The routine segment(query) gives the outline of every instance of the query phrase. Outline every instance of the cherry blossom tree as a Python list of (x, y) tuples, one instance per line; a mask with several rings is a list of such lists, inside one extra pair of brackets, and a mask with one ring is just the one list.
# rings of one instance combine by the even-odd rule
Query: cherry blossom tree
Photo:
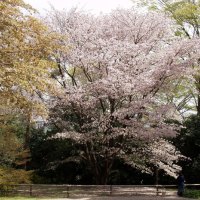
[(118, 10), (106, 15), (95, 16), (75, 10), (66, 13), (57, 11), (52, 12), (50, 22), (53, 29), (66, 36), (67, 40), (60, 41), (69, 45), (68, 53), (58, 50), (56, 59), (60, 74), (57, 78), (62, 85), (62, 91), (60, 96), (53, 106), (50, 119), (60, 130), (54, 138), (70, 139), (80, 144), (80, 155), (90, 166), (97, 184), (106, 184), (114, 159), (118, 158), (143, 172), (153, 173), (153, 165), (163, 170), (168, 174), (175, 177), (180, 168), (176, 163), (182, 157), (172, 144), (164, 138), (177, 136), (177, 127), (167, 124), (167, 119), (173, 118), (173, 107), (169, 105), (163, 105), (157, 97), (158, 92), (168, 91), (170, 84), (168, 83), (190, 72), (188, 66), (195, 62), (199, 53), (198, 48), (199, 40), (192, 40), (180, 39), (173, 35), (173, 22), (163, 15), (159, 15), (153, 12), (144, 14), (132, 10)]

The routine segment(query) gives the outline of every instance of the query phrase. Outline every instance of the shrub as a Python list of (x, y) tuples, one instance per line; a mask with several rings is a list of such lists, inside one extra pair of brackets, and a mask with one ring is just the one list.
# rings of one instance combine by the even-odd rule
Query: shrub
[(14, 188), (14, 184), (27, 184), (31, 183), (31, 179), (32, 171), (27, 171), (20, 169), (16, 170), (16, 169), (0, 167), (0, 195), (4, 195), (8, 193), (7, 192), (12, 190)]
[(198, 190), (193, 190), (187, 189), (184, 194), (184, 197), (191, 198), (200, 199), (200, 191)]

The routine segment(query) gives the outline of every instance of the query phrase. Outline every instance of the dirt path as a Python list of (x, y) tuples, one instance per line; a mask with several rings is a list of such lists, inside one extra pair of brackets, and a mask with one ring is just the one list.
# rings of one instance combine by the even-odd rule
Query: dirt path
[[(173, 196), (164, 197), (150, 196), (139, 196), (123, 197), (124, 196), (116, 197), (111, 197), (107, 196), (109, 197), (85, 197), (79, 198), (81, 197), (77, 198), (65, 198), (53, 199), (56, 200), (194, 200), (192, 199), (185, 198)], [(47, 200), (51, 200), (49, 199), (44, 199)]]

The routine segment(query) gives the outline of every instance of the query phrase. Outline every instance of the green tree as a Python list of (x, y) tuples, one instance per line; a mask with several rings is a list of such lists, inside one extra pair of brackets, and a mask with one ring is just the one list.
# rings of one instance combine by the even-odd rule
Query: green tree
[[(172, 2), (173, 3), (168, 2), (164, 3), (166, 12), (169, 13), (179, 26), (178, 31), (177, 29), (176, 34), (183, 35), (191, 39), (194, 38), (199, 38), (200, 36), (199, 27), (200, 29), (200, 1), (198, 0), (197, 1), (193, 0), (184, 0), (186, 1), (182, 1)], [(200, 60), (198, 60), (196, 64), (197, 65), (192, 66), (194, 71), (194, 77), (193, 75), (194, 80), (195, 90), (193, 90), (193, 96), (195, 99), (197, 114), (200, 115), (200, 79), (199, 68)]]
[(52, 125), (51, 126), (42, 128), (35, 130), (31, 130), (33, 131), (30, 142), (30, 149), (32, 158), (31, 161), (30, 166), (32, 170), (35, 170), (35, 175), (33, 181), (36, 183), (55, 183), (59, 184), (63, 183), (74, 184), (89, 184), (93, 183), (93, 179), (87, 167), (87, 164), (81, 161), (77, 145), (71, 140), (51, 139), (51, 135), (52, 137), (58, 129)]
[(0, 116), (1, 127), (0, 132), (0, 165), (9, 165), (13, 164), (18, 153), (18, 152), (22, 146), (22, 143), (16, 133), (20, 134), (21, 131), (21, 133), (23, 132), (23, 128), (22, 124), (18, 121), (17, 117), (10, 114), (2, 117)]
[(180, 149), (181, 153), (189, 158), (189, 159), (185, 161), (182, 163), (184, 174), (186, 177), (186, 181), (189, 183), (199, 183), (200, 179), (200, 175), (199, 177), (200, 171), (200, 133), (199, 135), (200, 129), (200, 119), (199, 115), (192, 115), (187, 119), (183, 122), (184, 128), (181, 129), (180, 135), (176, 138), (174, 142), (176, 146)]
[[(198, 0), (142, 0), (140, 5), (156, 10), (159, 12), (163, 12), (169, 16), (175, 21), (177, 25), (174, 29), (174, 34), (181, 37), (179, 38), (199, 39), (200, 35), (200, 1)], [(174, 82), (175, 89), (170, 95), (166, 94), (165, 100), (171, 100), (175, 105), (179, 112), (181, 107), (181, 113), (188, 111), (192, 112), (195, 110), (199, 116), (200, 114), (200, 75), (199, 71), (200, 63), (200, 59), (197, 59), (196, 64), (191, 65), (191, 69), (193, 70), (193, 76), (188, 77), (178, 81), (178, 85), (176, 80), (175, 84)], [(179, 90), (179, 94), (177, 94), (177, 89)], [(181, 92), (184, 95), (180, 95)]]
[[(28, 148), (28, 144), (30, 136), (31, 122), (39, 115), (45, 115), (47, 111), (44, 105), (44, 100), (43, 96), (52, 95), (55, 91), (53, 79), (51, 77), (51, 73), (55, 66), (55, 65), (51, 58), (59, 45), (57, 44), (58, 35), (49, 30), (40, 20), (34, 17), (35, 10), (21, 0), (7, 0), (3, 1), (0, 1), (0, 50), (0, 66), (1, 70), (0, 77), (0, 100), (1, 104), (0, 111), (2, 113), (1, 118), (0, 129), (5, 130), (11, 126), (4, 122), (8, 120), (9, 115), (12, 120), (12, 115), (3, 114), (9, 112), (20, 113), (23, 117), (23, 125), (25, 129), (24, 138), (24, 148)], [(3, 131), (4, 136), (1, 136), (5, 139), (7, 137), (8, 131)], [(12, 131), (12, 135), (17, 134), (17, 131)]]
[[(57, 41), (58, 35), (49, 30), (40, 20), (34, 17), (35, 10), (21, 0), (2, 0), (0, 3), (0, 67), (1, 70), (0, 75), (0, 148), (0, 166), (11, 167), (19, 164), (19, 160), (27, 153), (28, 145), (30, 136), (31, 124), (36, 116), (45, 114), (46, 112), (43, 99), (43, 95), (46, 96), (55, 92), (53, 79), (51, 79), (51, 73), (55, 66), (55, 65), (51, 58), (58, 46)], [(24, 148), (26, 151), (22, 152)]]
[(1, 70), (0, 77), (0, 100), (4, 102), (7, 105), (13, 105), (18, 108), (30, 110), (34, 107), (37, 108), (40, 101), (35, 95), (52, 91), (52, 81), (50, 78), (51, 71), (54, 66), (53, 62), (49, 59), (57, 45), (56, 42), (57, 35), (51, 33), (44, 24), (33, 16), (34, 12), (30, 6), (26, 4), (21, 0), (7, 0), (5, 1), (0, 1), (0, 33), (0, 60), (1, 58), (0, 66)]

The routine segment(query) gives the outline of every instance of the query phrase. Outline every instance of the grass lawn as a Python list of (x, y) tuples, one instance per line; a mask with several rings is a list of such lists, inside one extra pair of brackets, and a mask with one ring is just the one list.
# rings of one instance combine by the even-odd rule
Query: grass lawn
[(0, 200), (47, 200), (49, 199), (42, 198), (38, 198), (24, 197), (0, 197)]

